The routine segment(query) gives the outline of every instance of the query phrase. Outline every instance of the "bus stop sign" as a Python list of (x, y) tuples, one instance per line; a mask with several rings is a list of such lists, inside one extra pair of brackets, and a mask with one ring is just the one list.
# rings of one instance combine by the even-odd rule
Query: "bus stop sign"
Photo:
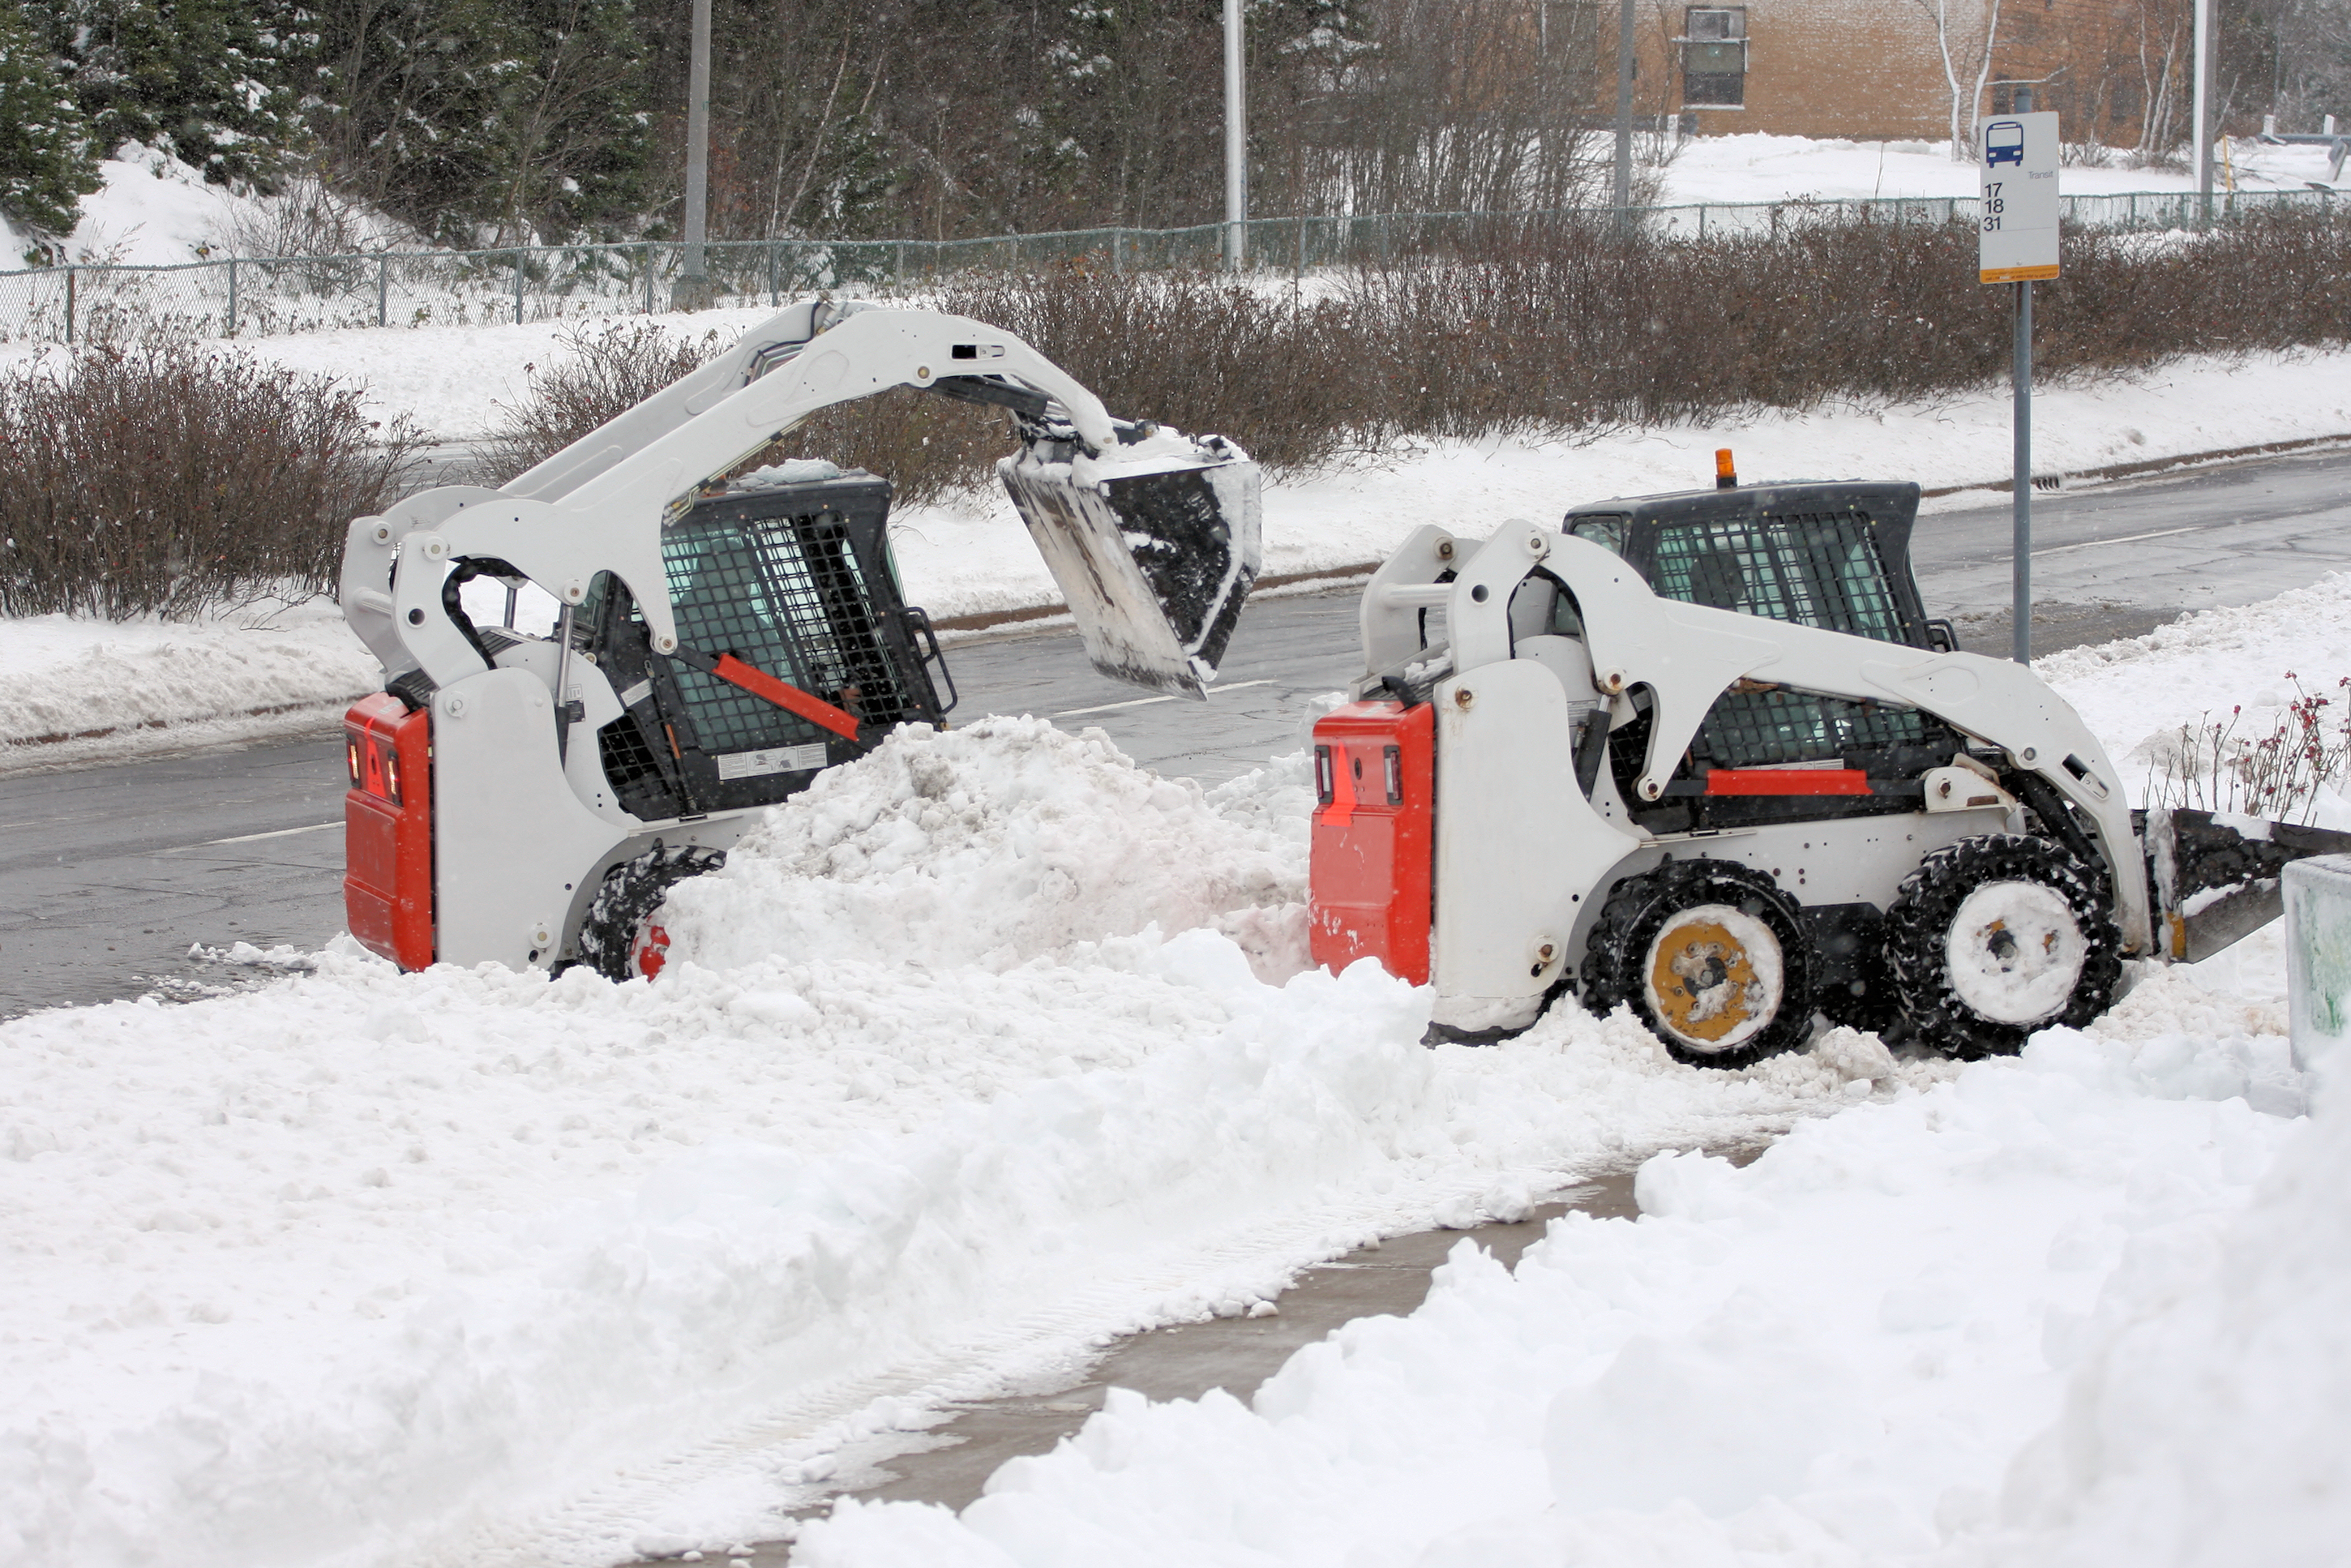
[(2011, 283), (2059, 277), (2059, 115), (2053, 112), (2030, 112), (1996, 117), (1983, 127), (1980, 158), (1980, 280), (1984, 283)]

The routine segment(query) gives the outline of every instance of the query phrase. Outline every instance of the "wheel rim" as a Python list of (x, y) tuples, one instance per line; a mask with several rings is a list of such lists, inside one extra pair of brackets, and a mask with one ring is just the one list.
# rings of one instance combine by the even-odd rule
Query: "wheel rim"
[(1980, 1016), (2001, 1024), (2031, 1024), (2053, 1017), (2065, 1007), (2080, 979), (2089, 948), (2070, 904), (2058, 891), (2034, 881), (1989, 883), (1971, 891), (1960, 905), (1946, 939), (1947, 974), (1956, 998)]
[(656, 977), (665, 964), (670, 937), (664, 927), (648, 917), (638, 924), (630, 946), (629, 967), (632, 973), (649, 979)]
[(1781, 941), (1767, 924), (1731, 905), (1706, 904), (1678, 910), (1665, 922), (1648, 950), (1643, 975), (1650, 1010), (1662, 1030), (1692, 1051), (1712, 1054), (1738, 1049), (1764, 1030), (1779, 1013), (1784, 989)]

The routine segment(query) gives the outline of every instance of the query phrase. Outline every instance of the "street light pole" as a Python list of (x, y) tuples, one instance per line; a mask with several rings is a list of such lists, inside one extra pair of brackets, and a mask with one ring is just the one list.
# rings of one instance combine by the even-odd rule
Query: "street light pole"
[(1245, 265), (1248, 208), (1245, 55), (1242, 0), (1224, 0), (1224, 22), (1226, 118), (1225, 133), (1226, 242), (1224, 248), (1227, 267), (1237, 270)]
[(2212, 213), (2213, 172), (2210, 116), (2211, 22), (2210, 0), (2195, 0), (2193, 18), (2193, 92), (2192, 128), (2199, 194), (2199, 221), (2209, 223)]
[(692, 0), (686, 177), (682, 267), (672, 293), (672, 308), (696, 310), (709, 304), (710, 292), (705, 256), (711, 26), (712, 0)]
[(1612, 201), (1621, 225), (1630, 205), (1632, 154), (1632, 114), (1635, 66), (1634, 48), (1636, 0), (1622, 0), (1619, 25), (1614, 160)]

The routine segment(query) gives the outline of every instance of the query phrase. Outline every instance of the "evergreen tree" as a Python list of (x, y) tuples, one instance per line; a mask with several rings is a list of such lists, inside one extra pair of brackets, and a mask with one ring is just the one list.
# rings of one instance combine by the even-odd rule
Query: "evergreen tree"
[(643, 111), (645, 37), (630, 0), (326, 0), (321, 8), (323, 88), (317, 111), (339, 176), (351, 191), (450, 243), (503, 245), (620, 232), (635, 214), (650, 146), (650, 117)]
[(169, 152), (218, 183), (267, 183), (305, 137), (297, 88), (318, 40), (307, 11), (295, 0), (63, 0), (47, 9), (52, 45), (67, 63), (67, 79), (102, 152), (131, 140)]
[(75, 225), (80, 196), (98, 191), (101, 183), (88, 147), (88, 131), (47, 50), (16, 0), (0, 0), (0, 211), (13, 225), (47, 235), (63, 235)]

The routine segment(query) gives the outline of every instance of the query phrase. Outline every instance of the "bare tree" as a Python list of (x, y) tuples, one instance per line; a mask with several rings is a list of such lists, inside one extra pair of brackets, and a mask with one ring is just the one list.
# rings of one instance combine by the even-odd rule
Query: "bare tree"
[[(1915, 0), (1932, 22), (1949, 96), (1949, 113), (1950, 155), (1955, 162), (1971, 159), (1980, 124), (1984, 87), (1989, 78), (1998, 34), (2001, 0), (1991, 0), (1988, 10), (1981, 0)], [(1963, 89), (1961, 73), (1963, 59), (1972, 64), (1972, 83)], [(1960, 136), (1964, 103), (1967, 138)]]

